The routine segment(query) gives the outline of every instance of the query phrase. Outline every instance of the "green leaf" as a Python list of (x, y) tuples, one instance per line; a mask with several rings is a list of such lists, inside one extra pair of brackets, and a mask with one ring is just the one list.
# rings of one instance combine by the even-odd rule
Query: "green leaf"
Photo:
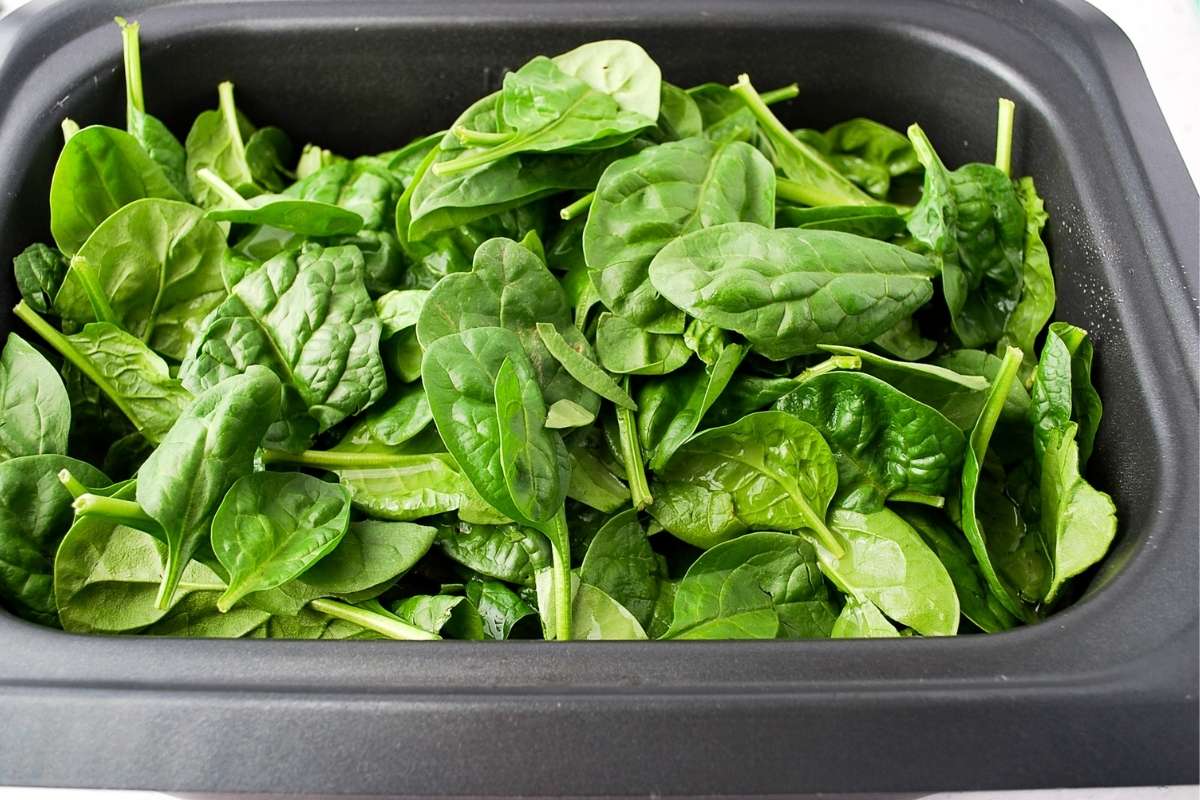
[(1090, 456), (1103, 411), (1101, 401), (1091, 382), (1093, 348), (1085, 330), (1069, 324), (1058, 321), (1050, 325), (1033, 379), (1029, 416), (1034, 428), (1034, 448), (1040, 460), (1051, 439), (1072, 421), (1078, 423), (1079, 464), (1082, 469)]
[(229, 489), (212, 520), (212, 549), (229, 574), (228, 587), (218, 603), (218, 609), (226, 611), (247, 594), (274, 588), (301, 574), (334, 549), (345, 534), (349, 523), (350, 497), (344, 488), (301, 473), (260, 472), (240, 477)]
[[(587, 355), (565, 340), (555, 326), (549, 323), (539, 322), (536, 326), (537, 333), (549, 352), (576, 381), (597, 394), (615, 404), (637, 411), (637, 405), (625, 390)], [(587, 348), (586, 340), (581, 340), (581, 348)]]
[(959, 429), (941, 414), (874, 377), (855, 372), (838, 371), (819, 375), (806, 381), (775, 404), (775, 408), (788, 413), (814, 426), (830, 445), (839, 470), (837, 506), (867, 513), (881, 509), (885, 501), (898, 491), (943, 497), (957, 478), (963, 455), (964, 439)]
[(853, 205), (849, 206), (822, 206), (811, 208), (784, 206), (777, 211), (776, 225), (781, 228), (788, 227), (838, 231), (886, 241), (903, 232), (906, 226), (904, 218), (891, 205)]
[(1032, 178), (1026, 177), (1018, 181), (1016, 190), (1025, 212), (1025, 236), (1021, 275), (1022, 290), (1020, 299), (1007, 320), (997, 346), (997, 353), (1008, 346), (1019, 347), (1025, 354), (1026, 365), (1032, 365), (1036, 339), (1052, 315), (1056, 298), (1055, 284), (1049, 254), (1040, 234), (1048, 218), (1042, 200), (1038, 194)]
[(545, 427), (549, 429), (560, 429), (575, 428), (590, 425), (596, 420), (596, 413), (587, 409), (568, 399), (562, 399), (554, 403), (548, 408), (545, 420)]
[(585, 554), (579, 573), (580, 579), (583, 583), (602, 590), (631, 613), (643, 628), (649, 627), (658, 597), (660, 581), (665, 577), (665, 572), (639, 521), (637, 512), (631, 509), (611, 517), (594, 536)]
[(498, 425), (500, 461), (509, 497), (520, 513), (520, 518), (544, 524), (560, 511), (566, 498), (567, 475), (562, 474), (566, 465), (566, 453), (561, 439), (545, 428), (546, 408), (531, 368), (525, 359), (508, 355), (496, 373), (494, 394)]
[(60, 455), (32, 455), (7, 460), (0, 464), (0, 595), (6, 609), (25, 619), (53, 626), (58, 625), (53, 586), (53, 564), (55, 553), (73, 518), (72, 495), (59, 480), (60, 470), (68, 470), (79, 481), (89, 486), (103, 486), (109, 483), (107, 477), (91, 465)]
[(483, 639), (483, 629), (479, 615), (467, 598), (460, 596), (434, 595), (417, 595), (405, 599), (395, 607), (394, 612), (399, 619), (424, 630), (431, 632), (459, 633), (454, 638)]
[(34, 348), (15, 333), (10, 333), (0, 358), (0, 461), (39, 454), (62, 454), (66, 452), (71, 424), (71, 404), (62, 380), (51, 364)]
[(68, 268), (68, 262), (60, 251), (41, 243), (35, 243), (27, 248), (14, 258), (13, 265), (15, 278), (18, 289), (25, 302), (36, 311), (44, 314), (53, 311), (54, 299), (60, 288)]
[(748, 141), (759, 135), (757, 119), (740, 97), (723, 84), (706, 83), (688, 89), (687, 93), (696, 104), (700, 113), (704, 137), (715, 142)]
[(645, 134), (657, 142), (676, 141), (703, 135), (703, 122), (698, 105), (687, 91), (662, 80), (658, 117), (656, 129)]
[(209, 169), (243, 196), (255, 195), (260, 191), (247, 158), (245, 142), (254, 134), (255, 128), (236, 107), (233, 94), (233, 84), (227, 81), (218, 85), (219, 104), (217, 109), (203, 112), (196, 118), (185, 140), (187, 179), (190, 191), (198, 205), (207, 208), (221, 205), (221, 196), (197, 175), (200, 170)]
[(367, 450), (379, 447), (394, 447), (408, 441), (426, 429), (432, 419), (432, 413), (423, 387), (418, 383), (394, 385), (362, 416), (349, 428), (336, 449), (341, 450)]
[(182, 195), (187, 195), (186, 166), (186, 155), (183, 146), (163, 123), (145, 110), (140, 52), (139, 22), (128, 23), (119, 16), (116, 21), (121, 28), (123, 45), (126, 94), (126, 129), (141, 145), (151, 159), (161, 167), (165, 176)]
[(481, 620), (485, 638), (495, 640), (507, 640), (515, 629), (525, 620), (536, 617), (536, 610), (508, 587), (498, 581), (471, 579), (466, 586), (466, 597), (475, 608)]
[(937, 269), (927, 258), (889, 244), (833, 231), (793, 229), (772, 230), (750, 223), (734, 223), (701, 230), (674, 241), (660, 252), (649, 268), (652, 283), (668, 300), (699, 319), (746, 336), (755, 350), (775, 360), (815, 352), (821, 344), (856, 345), (871, 341), (924, 304), (933, 293), (929, 279)]
[(362, 258), (358, 248), (307, 246), (298, 253), (280, 254), (241, 280), (223, 303), (208, 316), (198, 339), (179, 370), (184, 386), (197, 393), (228, 377), (244, 372), (253, 364), (271, 369), (323, 431), (366, 408), (384, 393), (386, 378), (378, 350), (380, 323), (362, 283)]
[(137, 503), (162, 526), (167, 546), (166, 568), (158, 604), (165, 608), (173, 598), (189, 560), (208, 535), (213, 516), (232, 484), (252, 471), (254, 455), (267, 428), (279, 413), (280, 383), (272, 372), (252, 366), (246, 373), (229, 378), (198, 395), (194, 403), (180, 416), (139, 472)]
[(345, 535), (333, 550), (300, 575), (298, 580), (324, 594), (345, 595), (361, 592), (397, 579), (413, 567), (430, 549), (438, 533), (437, 528), (409, 523), (366, 520), (351, 523)]
[(534, 586), (534, 576), (537, 571), (549, 567), (551, 560), (549, 544), (546, 537), (536, 531), (513, 524), (501, 525), (474, 525), (460, 522), (456, 528), (441, 530), (436, 543), (447, 556), (473, 571), (491, 578), (528, 587)]
[(666, 375), (682, 367), (691, 358), (691, 352), (682, 336), (650, 333), (621, 317), (605, 312), (598, 318), (596, 336), (596, 353), (602, 367), (611, 373), (641, 375)]
[(904, 361), (916, 362), (929, 356), (937, 349), (937, 342), (922, 335), (915, 318), (910, 317), (901, 321), (874, 340), (874, 344), (889, 353)]
[(847, 511), (834, 511), (831, 524), (839, 541), (844, 545), (845, 555), (835, 558), (820, 546), (821, 566), (826, 575), (849, 596), (870, 601), (889, 617), (902, 623), (927, 636), (943, 636), (956, 634), (961, 610), (955, 587), (945, 567), (912, 527), (894, 512), (886, 509), (870, 514)]
[(885, 200), (893, 177), (920, 171), (922, 167), (911, 144), (904, 134), (873, 120), (860, 117), (844, 121), (828, 129), (822, 134), (809, 130), (795, 132), (796, 136), (819, 150), (840, 173), (873, 196)]
[(629, 504), (631, 500), (630, 490), (597, 456), (588, 446), (573, 444), (569, 447), (571, 462), (570, 478), (567, 490), (568, 497), (605, 513), (611, 513)]
[(1070, 423), (1052, 433), (1047, 441), (1041, 464), (1042, 471), (1041, 488), (1042, 536), (1052, 562), (1053, 576), (1046, 594), (1046, 603), (1053, 602), (1067, 580), (1099, 562), (1107, 552), (1116, 533), (1117, 523), (1115, 506), (1108, 495), (1093, 488), (1080, 474), (1080, 452), (1076, 441), (1078, 425)]
[(149, 196), (179, 201), (185, 199), (168, 179), (159, 165), (150, 159), (136, 139), (123, 131), (103, 126), (88, 126), (72, 136), (65, 145), (56, 164), (50, 190), (51, 231), (60, 251), (69, 256), (75, 254), (100, 223), (126, 204)]
[[(808, 541), (792, 534), (762, 532), (746, 534), (708, 549), (691, 566), (676, 590), (673, 621), (664, 639), (719, 639), (828, 637), (835, 615), (829, 604), (828, 592), (818, 566), (816, 551)], [(814, 628), (809, 621), (819, 617), (825, 621)], [(802, 622), (794, 627), (784, 620)]]
[(864, 598), (860, 600), (852, 596), (847, 598), (846, 603), (834, 624), (831, 633), (831, 638), (885, 638), (900, 637), (899, 633), (894, 626), (870, 600)]
[(401, 188), (399, 177), (370, 158), (365, 157), (352, 160), (343, 160), (327, 166), (301, 180), (284, 190), (284, 196), (337, 207), (360, 218), (363, 230), (380, 231), (394, 224), (395, 207)]
[(354, 507), (373, 517), (395, 521), (409, 521), (459, 509), (466, 501), (466, 482), (453, 459), (446, 453), (392, 454), (355, 460), (344, 459), (342, 463), (329, 465), (349, 492)]
[(290, 171), (287, 165), (295, 162), (294, 148), (287, 134), (279, 128), (271, 126), (258, 129), (245, 141), (245, 158), (255, 183), (272, 192), (281, 191), (287, 183), (297, 176)]
[(205, 215), (206, 219), (253, 225), (267, 226), (309, 237), (327, 237), (357, 233), (363, 226), (363, 218), (356, 213), (336, 205), (305, 199), (295, 199), (285, 195), (263, 194), (247, 200), (245, 206), (212, 208)]
[[(636, 618), (623, 606), (600, 589), (582, 582), (572, 574), (571, 585), (573, 631), (570, 638), (574, 640), (644, 640), (647, 636)], [(557, 609), (556, 594), (551, 591), (551, 570), (542, 570), (536, 574), (538, 606), (545, 638), (550, 639), (559, 638), (554, 635), (557, 620)]]
[[(203, 211), (189, 204), (156, 198), (145, 198), (126, 205), (102, 222), (79, 250), (55, 300), (55, 308), (63, 318), (82, 324), (93, 321), (113, 322), (168, 357), (182, 360), (200, 332), (205, 316), (226, 297), (221, 268), (225, 237), (218, 225), (205, 219)], [(111, 316), (99, 317), (95, 310), (98, 301)]]
[(429, 290), (394, 290), (375, 299), (376, 312), (382, 324), (382, 337), (388, 338), (417, 324), (421, 310), (429, 296)]
[(268, 612), (248, 606), (236, 607), (222, 613), (217, 606), (218, 592), (199, 591), (188, 594), (176, 604), (159, 620), (141, 631), (141, 635), (195, 638), (242, 638), (268, 623), (273, 617)]
[(672, 535), (703, 549), (752, 530), (794, 530), (808, 527), (828, 542), (832, 539), (823, 519), (837, 488), (837, 466), (828, 445), (814, 427), (782, 412), (768, 411), (749, 415), (732, 424), (700, 432), (682, 446), (658, 475), (651, 513)]
[(659, 295), (648, 276), (649, 264), (666, 245), (686, 234), (723, 223), (750, 222), (772, 227), (774, 219), (774, 178), (770, 163), (749, 145), (739, 142), (716, 144), (700, 137), (652, 147), (612, 164), (601, 177), (583, 235), (583, 247), (593, 284), (606, 307), (637, 325), (655, 333), (680, 333), (684, 324), (679, 311)]

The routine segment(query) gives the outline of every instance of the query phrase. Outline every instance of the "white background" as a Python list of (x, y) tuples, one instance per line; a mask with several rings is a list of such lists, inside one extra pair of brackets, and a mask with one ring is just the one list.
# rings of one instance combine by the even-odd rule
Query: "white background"
[[(1090, 0), (1122, 27), (1135, 45), (1158, 100), (1194, 181), (1200, 187), (1200, 0)], [(924, 800), (1198, 800), (1200, 791), (1197, 787), (1161, 787), (1105, 790), (1043, 790), (1027, 792), (993, 792), (945, 793), (929, 796)], [(0, 800), (166, 800), (167, 795), (153, 792), (102, 792), (85, 790), (8, 788), (0, 787)], [(26, 0), (0, 0), (0, 15), (22, 4)]]

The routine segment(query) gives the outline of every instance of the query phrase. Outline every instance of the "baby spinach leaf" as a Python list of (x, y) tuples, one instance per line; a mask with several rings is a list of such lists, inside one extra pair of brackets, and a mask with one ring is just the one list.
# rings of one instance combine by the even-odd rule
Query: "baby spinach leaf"
[(421, 310), (429, 295), (428, 290), (394, 290), (375, 299), (376, 312), (381, 321), (383, 338), (388, 338), (417, 324)]
[(683, 333), (684, 341), (688, 348), (703, 362), (711, 366), (718, 362), (721, 355), (729, 343), (725, 331), (719, 327), (696, 319), (688, 320)]
[(602, 301), (611, 311), (654, 333), (681, 333), (683, 322), (678, 310), (660, 296), (649, 280), (647, 270), (652, 260), (665, 246), (682, 235), (724, 223), (751, 222), (771, 227), (774, 220), (774, 175), (770, 164), (753, 148), (742, 142), (714, 143), (699, 137), (655, 146), (611, 164), (600, 179), (584, 231), (583, 246), (592, 281)]
[(680, 368), (691, 358), (691, 352), (682, 336), (651, 333), (618, 316), (605, 312), (598, 317), (596, 335), (596, 353), (602, 367), (607, 371), (620, 374), (649, 375), (665, 375)]
[(10, 333), (0, 358), (0, 461), (39, 454), (66, 454), (71, 423), (71, 404), (62, 380), (51, 364), (34, 348), (18, 335)]
[(1007, 320), (997, 345), (998, 351), (1009, 346), (1019, 347), (1026, 355), (1026, 366), (1032, 366), (1036, 338), (1046, 325), (1055, 307), (1056, 291), (1049, 255), (1041, 236), (1042, 230), (1048, 218), (1042, 200), (1037, 192), (1032, 178), (1026, 177), (1018, 181), (1016, 190), (1025, 212), (1025, 236), (1021, 275), (1022, 290), (1020, 299)]
[(911, 144), (905, 135), (883, 124), (866, 118), (858, 117), (837, 124), (822, 133), (812, 130), (794, 131), (796, 136), (816, 149), (844, 176), (876, 198), (886, 199), (890, 188), (891, 178), (920, 171), (922, 167)]
[(680, 238), (663, 248), (650, 265), (650, 281), (665, 298), (692, 316), (746, 336), (755, 350), (775, 360), (817, 351), (819, 344), (856, 345), (871, 341), (924, 304), (932, 295), (931, 277), (937, 269), (927, 258), (889, 244), (840, 232), (798, 229), (773, 230), (751, 223), (731, 223), (697, 231)]
[(144, 635), (195, 638), (241, 638), (270, 622), (273, 616), (265, 611), (248, 606), (236, 607), (222, 613), (217, 606), (218, 592), (197, 591), (189, 593), (177, 603), (159, 620), (139, 632)]
[(122, 35), (126, 94), (126, 129), (142, 146), (150, 158), (162, 168), (164, 174), (181, 195), (187, 197), (186, 158), (184, 147), (161, 121), (146, 111), (144, 98), (139, 35), (140, 26), (138, 22), (129, 23), (117, 16), (116, 21), (120, 27)]
[(398, 618), (421, 629), (434, 633), (442, 632), (454, 638), (479, 640), (483, 638), (483, 627), (478, 613), (466, 597), (459, 596), (437, 595), (417, 595), (405, 599), (395, 606), (394, 613)]
[(226, 611), (249, 593), (274, 588), (301, 574), (334, 549), (345, 534), (349, 523), (350, 505), (349, 493), (343, 488), (301, 473), (257, 472), (239, 478), (229, 489), (212, 520), (212, 548), (218, 559), (229, 573), (228, 585), (217, 604), (219, 610)]
[(1041, 479), (1040, 496), (1042, 537), (1051, 560), (1053, 573), (1045, 598), (1047, 603), (1053, 602), (1067, 580), (1097, 563), (1107, 552), (1116, 533), (1116, 508), (1108, 495), (1093, 488), (1080, 474), (1081, 455), (1076, 440), (1079, 429), (1075, 423), (1069, 423), (1049, 434), (1041, 462)]
[(545, 427), (551, 429), (562, 429), (573, 428), (590, 425), (595, 421), (596, 413), (585, 408), (570, 400), (562, 399), (549, 406), (545, 420)]
[[(573, 627), (570, 638), (576, 640), (646, 640), (646, 634), (634, 616), (619, 603), (600, 589), (582, 582), (572, 573), (571, 578), (571, 616)], [(542, 621), (543, 633), (546, 639), (562, 639), (555, 632), (557, 623), (559, 602), (557, 593), (552, 591), (551, 570), (542, 570), (536, 575), (538, 609)]]
[(508, 495), (519, 514), (518, 518), (544, 524), (560, 512), (566, 497), (568, 461), (562, 439), (545, 429), (546, 409), (531, 368), (525, 359), (508, 355), (495, 375), (494, 397), (498, 424), (498, 440), (501, 466)]
[(875, 604), (865, 597), (860, 599), (850, 595), (834, 623), (831, 633), (831, 638), (884, 638), (899, 637), (899, 633), (894, 626), (883, 614)]
[(411, 523), (365, 520), (350, 523), (346, 533), (333, 550), (301, 574), (298, 580), (320, 592), (331, 595), (347, 595), (365, 591), (400, 577), (414, 566), (430, 549), (438, 532), (436, 528)]
[[(637, 405), (625, 390), (589, 357), (567, 341), (553, 324), (540, 322), (536, 324), (537, 333), (549, 352), (575, 380), (585, 387), (616, 404), (637, 411)], [(576, 346), (586, 348), (586, 340), (580, 340), (582, 344)]]
[(644, 452), (649, 454), (648, 467), (655, 472), (661, 471), (677, 449), (695, 433), (701, 421), (728, 384), (745, 354), (745, 348), (739, 345), (730, 345), (722, 350), (716, 362), (710, 367), (697, 365), (666, 378), (644, 382), (638, 395), (641, 412), (638, 417), (639, 438)]
[(931, 355), (937, 349), (937, 341), (923, 337), (914, 316), (900, 321), (890, 329), (875, 339), (873, 343), (878, 347), (904, 361), (913, 362), (919, 361)]
[(926, 171), (923, 196), (909, 217), (909, 229), (915, 239), (930, 250), (940, 264), (946, 301), (955, 333), (966, 347), (976, 347), (999, 339), (1022, 294), (1022, 266), (1026, 229), (1025, 211), (1008, 175), (990, 164), (968, 164), (952, 172), (946, 169), (919, 125), (911, 125), (907, 133)]
[(1040, 460), (1051, 438), (1071, 421), (1078, 422), (1078, 445), (1081, 469), (1085, 465), (1091, 453), (1103, 411), (1102, 403), (1091, 382), (1093, 348), (1085, 330), (1069, 324), (1057, 322), (1050, 325), (1033, 380), (1029, 413), (1034, 429), (1034, 448)]
[(448, 557), (474, 571), (488, 577), (524, 586), (533, 586), (535, 572), (550, 566), (551, 558), (549, 544), (546, 538), (536, 531), (513, 524), (499, 525), (475, 525), (460, 522), (456, 528), (440, 530), (436, 543)]
[(662, 80), (657, 125), (655, 130), (647, 132), (648, 137), (659, 142), (676, 141), (703, 135), (703, 122), (699, 108), (696, 102), (687, 91)]
[(930, 509), (907, 507), (900, 512), (901, 517), (916, 531), (939, 558), (953, 582), (963, 616), (988, 634), (1013, 628), (1019, 622), (989, 593), (984, 577), (960, 531), (954, 528), (940, 513)]
[(707, 548), (750, 530), (813, 530), (835, 553), (841, 550), (824, 524), (826, 512), (837, 488), (837, 469), (833, 454), (817, 429), (784, 412), (767, 411), (751, 414), (730, 425), (701, 432), (685, 443), (658, 474), (651, 514), (673, 535), (695, 546)]
[(285, 196), (338, 207), (361, 218), (364, 230), (380, 231), (394, 223), (394, 207), (401, 192), (400, 177), (366, 157), (350, 161), (346, 160), (329, 165), (297, 182), (284, 191)]
[(482, 623), (485, 638), (495, 640), (504, 640), (509, 638), (516, 628), (526, 620), (536, 617), (536, 610), (508, 587), (499, 581), (471, 579), (466, 585), (465, 590), (467, 599), (475, 608)]
[[(1038, 605), (1046, 595), (1051, 578), (1052, 569), (1040, 534), (1038, 518), (1026, 518), (1011, 490), (1010, 482), (1020, 474), (1013, 470), (1006, 476), (991, 462), (977, 484), (975, 505), (978, 524), (986, 536), (986, 543), (990, 559), (1000, 577), (1015, 593), (1018, 599), (1031, 605)], [(1038, 486), (1021, 487), (1022, 491), (1038, 493)], [(950, 516), (955, 517), (955, 510), (952, 506)]]
[(51, 232), (60, 250), (68, 256), (74, 255), (98, 226), (117, 210), (136, 200), (151, 197), (180, 201), (185, 198), (172, 184), (159, 165), (150, 158), (136, 139), (123, 131), (103, 126), (90, 126), (79, 131), (67, 141), (56, 164), (50, 187)]
[(839, 231), (886, 241), (903, 232), (906, 226), (905, 219), (891, 205), (853, 205), (849, 206), (821, 206), (810, 208), (784, 206), (777, 210), (775, 224), (779, 227), (790, 227)]
[(380, 323), (362, 283), (362, 256), (356, 248), (307, 245), (298, 253), (282, 253), (239, 281), (228, 298), (209, 315), (196, 342), (179, 370), (183, 385), (196, 392), (212, 387), (227, 377), (245, 372), (252, 364), (269, 367), (300, 402), (322, 431), (363, 410), (384, 393), (386, 378), (378, 349)]
[(255, 132), (254, 126), (235, 106), (232, 83), (225, 81), (218, 85), (218, 109), (202, 112), (195, 120), (185, 140), (187, 179), (191, 195), (199, 205), (209, 208), (221, 205), (221, 195), (197, 174), (203, 169), (210, 170), (244, 197), (260, 193), (247, 157), (245, 143)]
[(396, 385), (388, 390), (383, 397), (350, 427), (338, 445), (338, 449), (352, 449), (369, 448), (372, 444), (393, 447), (402, 444), (422, 432), (433, 419), (423, 387), (418, 383)]
[(705, 83), (688, 89), (687, 93), (696, 104), (701, 116), (704, 137), (714, 142), (749, 141), (758, 134), (758, 123), (754, 115), (743, 100), (726, 85), (714, 83)]
[[(663, 638), (674, 639), (774, 638), (828, 637), (835, 615), (828, 602), (828, 592), (818, 566), (816, 549), (808, 541), (792, 534), (761, 532), (746, 534), (715, 546), (705, 552), (692, 564), (676, 590), (672, 625)], [(825, 620), (815, 628), (808, 622), (817, 617)], [(804, 621), (795, 627), (784, 621)]]
[(829, 205), (874, 205), (876, 200), (861, 190), (847, 179), (814, 148), (796, 138), (775, 116), (751, 84), (748, 75), (739, 75), (738, 83), (731, 87), (732, 92), (739, 96), (757, 120), (759, 128), (773, 149), (776, 166), (789, 179), (794, 182), (796, 191), (787, 200), (812, 206)]
[(265, 368), (251, 366), (241, 375), (232, 376), (199, 394), (193, 404), (179, 417), (139, 472), (137, 503), (162, 526), (167, 546), (166, 563), (158, 600), (160, 608), (168, 607), (177, 589), (188, 561), (208, 535), (212, 519), (227, 491), (240, 478), (251, 472), (255, 453), (267, 428), (279, 413), (280, 384), (275, 375)]
[(657, 65), (638, 44), (623, 40), (602, 40), (588, 43), (553, 58), (554, 63), (566, 72), (579, 78), (594, 88), (611, 96), (623, 110), (654, 120), (659, 114), (661, 87), (661, 73)]
[(54, 298), (62, 284), (68, 268), (68, 262), (60, 251), (41, 243), (34, 243), (13, 259), (14, 273), (17, 287), (26, 304), (38, 312), (44, 314), (53, 311)]
[(1028, 613), (999, 575), (988, 551), (986, 532), (980, 524), (976, 511), (976, 493), (989, 444), (1021, 362), (1022, 354), (1014, 348), (1009, 348), (994, 379), (982, 410), (969, 438), (962, 471), (961, 525), (982, 572), (990, 592), (1008, 612), (1023, 620), (1028, 618)]
[(640, 524), (637, 511), (630, 509), (610, 518), (594, 536), (585, 554), (579, 573), (581, 582), (603, 591), (629, 611), (644, 629), (650, 624), (659, 593), (659, 583), (665, 576), (665, 571)]
[(59, 471), (68, 470), (78, 480), (88, 485), (103, 486), (109, 482), (105, 475), (90, 465), (62, 455), (31, 455), (7, 460), (0, 464), (0, 595), (7, 609), (26, 619), (47, 625), (58, 626), (53, 587), (53, 561), (60, 542), (73, 522), (72, 495), (59, 480)]
[(631, 500), (630, 489), (589, 449), (582, 446), (571, 446), (570, 451), (571, 463), (570, 478), (567, 490), (567, 497), (606, 513), (611, 513), (629, 504)]
[(277, 127), (270, 126), (258, 129), (245, 141), (245, 158), (255, 183), (272, 192), (281, 191), (290, 180), (297, 176), (286, 166), (294, 162), (295, 158), (293, 145), (285, 132)]
[(959, 429), (938, 412), (873, 377), (861, 373), (840, 371), (820, 375), (803, 382), (797, 389), (776, 402), (775, 408), (793, 415), (815, 427), (829, 443), (838, 467), (838, 493), (834, 501), (839, 507), (868, 513), (882, 509), (885, 500), (901, 492), (937, 497), (945, 496), (957, 476), (962, 462), (964, 439)]
[(821, 568), (830, 579), (849, 596), (873, 603), (886, 615), (927, 636), (953, 635), (957, 632), (960, 613), (959, 600), (953, 583), (946, 569), (913, 528), (894, 512), (885, 509), (869, 514), (840, 510), (833, 513), (831, 525), (839, 542), (844, 546), (844, 556), (834, 558), (820, 546)]
[[(63, 318), (82, 324), (93, 321), (113, 322), (170, 358), (182, 359), (200, 332), (204, 317), (227, 296), (221, 270), (225, 236), (218, 225), (204, 218), (204, 211), (189, 204), (148, 197), (125, 205), (102, 222), (78, 251), (55, 299), (55, 308)], [(98, 317), (95, 308), (99, 302), (110, 316)]]
[(305, 199), (295, 199), (285, 195), (261, 194), (231, 207), (218, 207), (210, 209), (205, 216), (211, 220), (266, 226), (310, 237), (327, 237), (357, 233), (363, 226), (363, 218), (356, 213), (336, 205)]

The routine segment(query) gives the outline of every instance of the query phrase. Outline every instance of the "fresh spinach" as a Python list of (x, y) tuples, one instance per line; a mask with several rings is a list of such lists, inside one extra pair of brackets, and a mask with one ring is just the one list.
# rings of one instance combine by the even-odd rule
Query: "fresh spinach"
[(67, 260), (60, 251), (41, 243), (35, 243), (24, 250), (13, 261), (14, 274), (18, 290), (27, 305), (37, 312), (43, 314), (50, 313), (53, 309), (54, 299), (58, 292), (67, 273), (68, 265)]
[(0, 354), (0, 461), (41, 454), (66, 454), (71, 424), (71, 404), (62, 380), (51, 364), (40, 353), (21, 337), (11, 334)]

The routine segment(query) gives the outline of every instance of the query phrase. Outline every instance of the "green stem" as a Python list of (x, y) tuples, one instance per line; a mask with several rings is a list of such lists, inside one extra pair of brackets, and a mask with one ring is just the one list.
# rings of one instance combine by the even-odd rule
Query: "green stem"
[[(120, 27), (122, 38), (127, 101), (128, 108), (133, 111), (144, 112), (144, 97), (140, 57), (139, 22), (128, 23), (122, 16), (114, 19)], [(131, 119), (127, 123), (127, 127), (132, 128)], [(130, 112), (129, 117), (133, 116)]]
[(504, 132), (488, 132), (471, 130), (463, 126), (456, 126), (453, 130), (454, 135), (463, 144), (469, 146), (481, 146), (490, 147), (505, 143), (516, 135), (516, 131)]
[(401, 621), (359, 608), (349, 604), (329, 599), (316, 599), (309, 604), (311, 608), (333, 617), (347, 621), (397, 640), (416, 640), (425, 641), (442, 639), (439, 635)]
[(529, 137), (514, 134), (503, 142), (482, 151), (463, 155), (448, 161), (437, 162), (432, 165), (431, 169), (435, 175), (442, 176), (463, 172), (504, 158), (512, 154), (519, 153), (524, 143)]
[(14, 309), (14, 314), (25, 323), (65, 359), (78, 369), (102, 391), (152, 444), (158, 444), (158, 439), (145, 430), (137, 415), (124, 397), (64, 335), (45, 320), (22, 300)]
[(589, 209), (595, 197), (594, 191), (587, 194), (560, 210), (560, 216), (562, 220), (567, 221), (574, 219)]
[(218, 194), (225, 203), (235, 209), (248, 209), (252, 208), (251, 204), (242, 197), (236, 190), (210, 169), (206, 167), (197, 170), (196, 175)]
[(793, 83), (786, 86), (764, 92), (759, 95), (763, 103), (769, 106), (776, 103), (788, 100), (793, 99), (799, 95), (799, 88), (797, 83)]
[[(625, 464), (627, 481), (629, 485), (633, 504), (638, 511), (643, 510), (653, 502), (648, 483), (634, 415), (631, 409), (618, 406), (616, 412), (622, 457)], [(628, 393), (629, 381), (626, 377), (623, 387)]]
[(560, 509), (554, 520), (550, 531), (552, 562), (552, 579), (555, 598), (555, 638), (559, 641), (571, 641), (573, 631), (572, 618), (573, 606), (572, 599), (572, 583), (570, 571), (570, 541), (564, 509)]
[(801, 183), (785, 178), (781, 176), (777, 176), (776, 181), (776, 199), (802, 205), (808, 205), (812, 197), (811, 193)]
[(71, 268), (79, 279), (87, 296), (96, 320), (100, 322), (108, 322), (116, 324), (116, 316), (103, 289), (100, 285), (98, 277), (91, 268), (91, 264), (83, 257), (76, 255), (71, 260)]
[(845, 555), (844, 549), (840, 544), (826, 525), (824, 520), (812, 509), (804, 498), (792, 493), (793, 502), (801, 509), (803, 516), (807, 517), (807, 527), (817, 534), (823, 545), (835, 558), (840, 559)]
[(995, 166), (1006, 175), (1010, 175), (1011, 169), (1012, 144), (1014, 123), (1015, 105), (1012, 101), (1001, 97), (998, 102)]
[(61, 127), (64, 138), (64, 143), (69, 141), (80, 130), (80, 126), (73, 120), (65, 117), (61, 124)]
[(936, 508), (943, 508), (945, 505), (945, 497), (930, 495), (914, 491), (903, 490), (891, 494), (887, 499), (891, 501), (910, 503), (930, 506)]
[(263, 464), (286, 464), (333, 470), (340, 469), (371, 468), (395, 466), (407, 463), (413, 456), (401, 454), (371, 453), (367, 452), (306, 450), (296, 453), (277, 450), (264, 450), (263, 455)]
[(837, 355), (827, 359), (802, 371), (794, 380), (798, 384), (822, 374), (837, 370), (856, 370), (861, 368), (861, 358), (856, 355)]
[(73, 498), (78, 498), (85, 494), (89, 494), (89, 489), (78, 480), (68, 469), (64, 468), (57, 474), (60, 481)]
[(161, 526), (155, 519), (145, 512), (137, 502), (93, 494), (85, 492), (76, 497), (72, 506), (78, 516), (90, 516), (101, 517), (119, 524), (145, 532), (160, 539), (164, 538)]
[(229, 136), (234, 145), (234, 151), (243, 158), (245, 147), (237, 117), (236, 105), (234, 99), (234, 85), (228, 81), (220, 82), (218, 87), (219, 105)]

